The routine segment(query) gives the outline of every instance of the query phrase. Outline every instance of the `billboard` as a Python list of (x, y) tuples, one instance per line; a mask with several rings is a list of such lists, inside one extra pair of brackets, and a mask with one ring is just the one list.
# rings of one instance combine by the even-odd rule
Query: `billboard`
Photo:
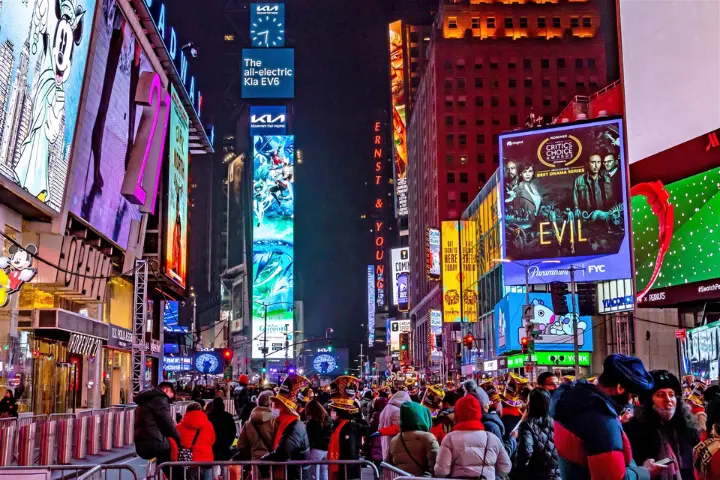
[(408, 158), (406, 131), (406, 114), (405, 51), (403, 36), (402, 21), (397, 21), (389, 24), (389, 51), (391, 86), (392, 117), (394, 156), (394, 179), (396, 202), (396, 216), (408, 216), (408, 202), (407, 198), (408, 184), (407, 174)]
[[(268, 328), (276, 329), (289, 325), (289, 332), (293, 331), (294, 251), (294, 136), (253, 136), (253, 245), (252, 310), (253, 332), (259, 329), (267, 312)], [(253, 358), (262, 358), (258, 351), (253, 347)]]
[(441, 240), (440, 229), (434, 228), (427, 228), (426, 233), (426, 272), (428, 280), (439, 280), (441, 276), (441, 263), (440, 258)]
[(284, 135), (286, 132), (287, 119), (285, 106), (250, 106), (250, 135)]
[(411, 332), (411, 323), (410, 319), (405, 319), (403, 320), (389, 320), (390, 326), (389, 332), (390, 338), (390, 345), (391, 351), (400, 351), (400, 333), (407, 333)]
[(461, 268), (462, 302), (463, 307), (462, 314), (462, 321), (473, 323), (478, 321), (478, 244), (479, 240), (475, 221), (469, 220), (467, 221), (460, 221), (460, 238)]
[[(395, 248), (391, 250), (391, 269), (392, 291), (392, 302), (393, 306), (399, 306), (399, 301), (401, 296), (405, 296), (405, 305), (407, 310), (408, 275), (410, 272), (410, 260), (409, 255), (410, 251), (409, 247), (402, 247), (400, 248)], [(401, 275), (405, 274), (403, 280), (401, 282)]]
[(283, 47), (285, 44), (285, 5), (281, 3), (256, 3), (250, 5), (250, 34), (252, 46), (264, 48), (271, 47)]
[(537, 264), (529, 267), (529, 280), (531, 284), (555, 281), (569, 282), (568, 266), (573, 265), (584, 268), (575, 275), (578, 281), (591, 282), (631, 277), (630, 240), (628, 233), (627, 184), (621, 119), (615, 119), (576, 125), (505, 134), (500, 136), (501, 177), (503, 205), (502, 237), (503, 257), (514, 262), (504, 264), (505, 285), (523, 285), (525, 281), (525, 262), (552, 259), (553, 265)]
[[(563, 316), (555, 315), (552, 308), (551, 293), (530, 293), (530, 303), (533, 307), (534, 322), (541, 334), (535, 341), (535, 351), (574, 351), (573, 328), (573, 313)], [(509, 293), (496, 304), (494, 313), (496, 322), (495, 335), (497, 354), (501, 355), (507, 352), (521, 351), (520, 339), (527, 336), (522, 318), (522, 307), (525, 302), (525, 293)], [(592, 351), (592, 327), (591, 316), (578, 316), (578, 337), (579, 351)], [(566, 295), (568, 305), (572, 305), (571, 295)]]
[(163, 316), (163, 326), (165, 332), (175, 333), (179, 333), (183, 334), (188, 333), (188, 327), (179, 325), (179, 316), (178, 301), (166, 301), (165, 304)]
[(231, 268), (245, 263), (244, 254), (244, 236), (245, 230), (244, 207), (247, 203), (245, 197), (246, 193), (243, 187), (243, 169), (248, 168), (247, 163), (247, 158), (245, 153), (241, 153), (228, 164), (228, 187), (227, 244), (227, 267)]
[(256, 99), (269, 98), (294, 98), (294, 49), (289, 48), (271, 49), (256, 48), (258, 49), (242, 49), (242, 99), (252, 98)]
[(315, 374), (335, 376), (341, 375), (349, 369), (348, 349), (344, 348), (337, 348), (332, 350), (325, 347), (319, 347), (310, 352), (309, 365), (307, 374)]
[(687, 374), (694, 374), (695, 376), (705, 380), (713, 380), (718, 378), (720, 361), (720, 322), (715, 322), (691, 330), (687, 330), (685, 339), (681, 340), (681, 347), (683, 366), (682, 371)]
[[(88, 89), (79, 134), (76, 140), (76, 154), (73, 159), (70, 186), (68, 190), (69, 210), (123, 249), (127, 248), (132, 221), (140, 222), (142, 205), (123, 194), (124, 180), (134, 178), (130, 172), (138, 155), (140, 163), (146, 160), (148, 173), (154, 169), (154, 178), (147, 180), (154, 185), (146, 191), (154, 208), (159, 168), (165, 143), (168, 111), (163, 103), (167, 96), (140, 43), (115, 0), (108, 0), (100, 8), (94, 27), (94, 52), (88, 72)], [(138, 96), (148, 86), (150, 101), (149, 106), (138, 100)], [(138, 178), (142, 178), (138, 169)]]
[(375, 339), (375, 297), (376, 293), (375, 288), (375, 265), (367, 265), (367, 302), (368, 334), (368, 340), (369, 346), (373, 346)]
[(12, 181), (31, 196), (59, 212), (63, 202), (73, 139), (78, 121), (78, 114), (95, 9), (95, 0), (64, 0), (51, 8), (48, 1), (7, 1), (0, 5), (0, 174)]
[(170, 131), (167, 194), (166, 201), (167, 205), (165, 253), (165, 273), (184, 288), (186, 282), (187, 234), (188, 176), (188, 145), (189, 119), (181, 101), (174, 88), (171, 92), (172, 104), (171, 102)]
[(442, 312), (439, 310), (429, 310), (430, 327), (429, 332), (429, 339), (428, 344), (431, 357), (441, 357), (442, 353), (441, 350), (437, 348), (437, 337), (442, 334)]
[(459, 221), (443, 221), (441, 225), (442, 254), (441, 252), (442, 274), (443, 310), (443, 316), (444, 322), (459, 322), (461, 317), (460, 253)]
[(285, 343), (287, 338), (289, 346), (287, 353), (288, 358), (294, 358), (293, 335), (293, 326), (292, 309), (287, 305), (285, 309), (289, 314), (289, 318), (277, 320), (278, 315), (272, 320), (268, 316), (267, 327), (267, 335), (265, 332), (265, 324), (262, 318), (258, 318), (253, 321), (252, 330), (252, 359), (263, 359), (262, 347), (266, 344), (268, 351), (267, 358), (274, 359), (282, 359), (286, 357)]

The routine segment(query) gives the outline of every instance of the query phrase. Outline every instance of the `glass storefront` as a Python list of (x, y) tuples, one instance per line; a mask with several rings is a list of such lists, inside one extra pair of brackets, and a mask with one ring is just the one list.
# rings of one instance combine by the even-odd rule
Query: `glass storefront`
[(103, 409), (113, 405), (131, 403), (132, 379), (131, 353), (126, 351), (104, 348), (102, 353), (103, 359), (103, 366), (101, 386), (101, 405)]

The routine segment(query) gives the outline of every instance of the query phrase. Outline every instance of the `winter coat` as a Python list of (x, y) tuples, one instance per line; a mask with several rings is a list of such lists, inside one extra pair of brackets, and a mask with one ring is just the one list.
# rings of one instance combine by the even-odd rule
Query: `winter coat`
[[(299, 419), (289, 424), (283, 431), (278, 447), (263, 457), (263, 461), (285, 462), (289, 460), (310, 460), (310, 449), (308, 436), (305, 425)], [(287, 467), (287, 480), (292, 480), (304, 478), (308, 478), (309, 472), (309, 467)], [(281, 470), (275, 469), (279, 472)]]
[[(404, 403), (410, 401), (410, 397), (407, 391), (397, 391), (391, 398), (386, 406), (381, 413), (379, 421), (379, 429), (394, 426), (399, 424), (400, 410), (400, 406)], [(383, 436), (381, 440), (382, 448), (382, 458), (387, 458), (389, 450), (390, 438), (385, 436)]]
[(642, 464), (648, 459), (660, 460), (667, 457), (666, 446), (670, 447), (676, 456), (680, 466), (680, 473), (683, 480), (694, 480), (693, 465), (693, 449), (699, 442), (699, 435), (695, 425), (688, 422), (690, 420), (680, 422), (679, 428), (675, 422), (678, 415), (682, 416), (683, 412), (678, 408), (672, 423), (662, 423), (660, 417), (651, 409), (647, 409), (642, 406), (635, 406), (633, 418), (623, 425), (623, 427), (631, 446), (633, 458), (637, 464)]
[(464, 478), (472, 478), (476, 479), (482, 475), (487, 480), (494, 480), (497, 474), (507, 475), (511, 469), (510, 459), (500, 439), (493, 434), (480, 430), (462, 430), (450, 432), (443, 440), (438, 454), (434, 472), (437, 477)]
[(236, 460), (258, 460), (271, 451), (274, 441), (276, 428), (270, 407), (256, 407), (251, 413), (249, 420), (243, 426), (237, 443), (238, 453), (235, 457)]
[(514, 407), (508, 407), (504, 407), (500, 418), (503, 424), (505, 432), (503, 440), (506, 442), (511, 438), (510, 435), (512, 432), (520, 422), (522, 418), (522, 414), (518, 408)]
[(248, 417), (248, 412), (244, 412), (243, 409), (251, 402), (249, 394), (247, 387), (237, 386), (233, 393), (233, 401), (235, 408), (235, 412), (238, 417), (243, 421)]
[(311, 449), (315, 449), (325, 451), (327, 451), (330, 440), (333, 430), (333, 422), (329, 417), (325, 426), (318, 420), (313, 419), (308, 421), (306, 427)]
[(492, 433), (502, 440), (505, 448), (508, 454), (511, 458), (515, 451), (517, 446), (515, 438), (508, 436), (506, 441), (505, 431), (505, 427), (499, 415), (494, 411), (483, 413), (481, 420), (485, 430)]
[(560, 473), (563, 479), (571, 480), (612, 479), (622, 480), (649, 479), (649, 472), (645, 469), (637, 466), (633, 460), (629, 442), (623, 431), (618, 415), (619, 406), (596, 386), (583, 382), (561, 385), (551, 398), (551, 415), (554, 420), (554, 436), (559, 457)]
[(373, 399), (371, 395), (369, 398), (365, 397), (359, 402), (360, 406), (359, 405), (359, 410), (364, 420), (369, 421), (372, 411)]
[(224, 403), (222, 398), (214, 398), (212, 404), (212, 410), (207, 416), (213, 426), (215, 432), (216, 440), (213, 446), (213, 451), (214, 459), (218, 461), (225, 461), (230, 460), (231, 455), (230, 448), (234, 441), (237, 435), (237, 431), (235, 422), (233, 416), (229, 413), (225, 411)]
[(400, 424), (401, 432), (391, 439), (389, 455), (384, 461), (415, 476), (423, 476), (426, 472), (432, 474), (440, 447), (434, 435), (429, 432), (432, 423), (430, 414), (428, 409), (418, 403), (412, 402), (406, 402), (400, 408)]
[(169, 437), (178, 443), (181, 439), (175, 426), (175, 422), (171, 415), (169, 398), (164, 391), (157, 388), (142, 391), (135, 399), (137, 406), (135, 411), (134, 430), (134, 437), (136, 452), (140, 458), (148, 460), (170, 451)]
[[(339, 460), (359, 460), (360, 456), (362, 439), (364, 427), (353, 420), (344, 424), (340, 433), (340, 456)], [(361, 468), (358, 466), (349, 466), (345, 467), (341, 466), (334, 480), (361, 479)], [(335, 426), (339, 425), (339, 421)]]
[[(214, 460), (213, 453), (213, 446), (215, 442), (215, 433), (212, 425), (204, 412), (200, 410), (195, 410), (186, 413), (181, 422), (177, 427), (178, 432), (180, 436), (180, 445), (184, 448), (192, 448), (192, 461), (197, 462), (211, 462)], [(171, 440), (171, 459), (176, 462), (178, 458), (178, 444), (173, 440)], [(197, 439), (193, 445), (196, 435)]]
[(561, 480), (558, 462), (558, 455), (555, 443), (552, 419), (542, 419), (532, 418), (519, 424), (517, 450), (514, 458), (511, 478), (518, 480)]
[[(364, 445), (365, 448), (364, 453), (366, 459), (373, 461), (380, 462), (384, 461), (382, 454), (382, 437), (378, 436), (366, 437)], [(379, 421), (382, 411), (374, 411), (370, 419), (369, 426), (369, 431), (372, 433), (377, 432), (379, 428)]]

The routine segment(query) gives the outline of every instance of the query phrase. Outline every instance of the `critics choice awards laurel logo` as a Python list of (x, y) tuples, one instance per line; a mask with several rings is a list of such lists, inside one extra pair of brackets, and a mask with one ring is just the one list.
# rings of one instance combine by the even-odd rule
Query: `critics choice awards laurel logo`
[(537, 153), (539, 161), (550, 168), (567, 167), (576, 162), (580, 157), (583, 150), (581, 142), (575, 137), (571, 135), (559, 135), (550, 137), (542, 141), (538, 147)]

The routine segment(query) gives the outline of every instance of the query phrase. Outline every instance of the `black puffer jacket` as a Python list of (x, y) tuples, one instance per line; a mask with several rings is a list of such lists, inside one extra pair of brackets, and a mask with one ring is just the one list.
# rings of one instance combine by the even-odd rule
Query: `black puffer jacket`
[[(310, 460), (310, 447), (308, 435), (305, 425), (299, 419), (289, 424), (283, 431), (281, 438), (277, 448), (273, 451), (262, 457), (262, 461), (284, 462), (291, 460)], [(309, 478), (310, 471), (309, 467), (302, 467), (287, 467), (287, 476), (286, 480), (291, 480), (305, 478)], [(284, 466), (274, 468), (273, 472), (279, 472), (284, 471)]]
[(561, 480), (554, 434), (553, 419), (540, 419), (534, 418), (522, 422), (519, 427), (518, 443), (516, 452), (513, 461), (513, 466), (511, 474), (511, 479), (534, 480)]
[(169, 438), (173, 438), (178, 446), (181, 442), (170, 411), (170, 400), (163, 390), (153, 388), (140, 393), (134, 400), (138, 406), (135, 412), (134, 429), (135, 446), (137, 455), (143, 459), (150, 459), (166, 452), (169, 456), (170, 448)]

